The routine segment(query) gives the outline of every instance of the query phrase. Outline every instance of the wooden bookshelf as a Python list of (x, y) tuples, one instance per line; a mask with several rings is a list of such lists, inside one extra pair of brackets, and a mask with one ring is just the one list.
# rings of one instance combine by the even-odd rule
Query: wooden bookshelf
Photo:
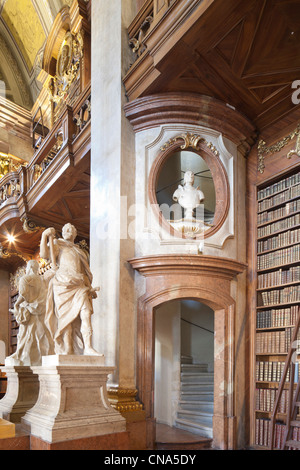
[[(288, 349), (290, 345), (300, 302), (300, 178), (299, 167), (288, 174), (284, 174), (273, 181), (262, 182), (257, 188), (257, 258), (256, 313), (255, 356), (255, 401), (254, 406), (255, 440), (254, 444), (259, 448), (264, 449), (269, 447), (270, 427), (270, 421), (277, 390), (282, 374)], [(288, 377), (279, 410), (276, 426), (276, 448), (280, 448), (284, 433), (288, 399), (288, 386), (290, 380), (297, 381), (299, 376), (299, 369), (297, 365), (294, 378)]]
[[(14, 315), (10, 312), (9, 313), (9, 355), (13, 354), (16, 350), (17, 346), (17, 337), (19, 329), (19, 326), (15, 319)], [(10, 291), (9, 302), (9, 309), (12, 309), (18, 297), (18, 291), (16, 290), (11, 289)]]

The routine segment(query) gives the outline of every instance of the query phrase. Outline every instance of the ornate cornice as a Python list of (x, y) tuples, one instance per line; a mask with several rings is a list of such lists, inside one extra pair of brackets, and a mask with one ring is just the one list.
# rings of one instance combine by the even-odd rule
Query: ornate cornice
[(200, 275), (207, 275), (225, 278), (230, 280), (245, 270), (246, 264), (228, 258), (209, 256), (187, 255), (151, 255), (127, 260), (133, 268), (146, 277), (164, 275), (168, 273), (186, 273)]
[(163, 93), (161, 94), (148, 96), (137, 99), (128, 103), (124, 106), (125, 114), (132, 125), (135, 132), (139, 132), (152, 128), (158, 127), (165, 124), (176, 123), (201, 126), (219, 131), (224, 136), (245, 150), (249, 151), (256, 137), (255, 127), (245, 116), (228, 106), (222, 101), (207, 96), (190, 93)]

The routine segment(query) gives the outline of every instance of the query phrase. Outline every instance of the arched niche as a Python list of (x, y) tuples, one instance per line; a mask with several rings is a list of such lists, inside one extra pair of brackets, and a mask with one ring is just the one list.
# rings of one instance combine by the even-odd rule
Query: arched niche
[[(213, 211), (213, 216), (205, 228), (204, 237), (209, 237), (216, 233), (222, 226), (228, 214), (230, 203), (230, 194), (228, 178), (224, 167), (219, 156), (219, 152), (208, 142), (199, 136), (186, 134), (185, 136), (180, 136), (162, 146), (160, 151), (151, 168), (148, 181), (148, 192), (150, 203), (160, 222), (163, 227), (174, 236), (179, 237), (186, 238), (185, 234), (177, 230), (169, 222), (164, 215), (158, 200), (158, 192), (164, 185), (161, 177), (162, 173), (172, 169), (172, 161), (176, 165), (178, 161), (178, 154), (181, 152), (189, 153), (189, 157), (193, 155), (196, 157), (193, 169), (198, 167), (200, 174), (202, 169), (207, 169), (212, 180), (214, 193), (214, 202), (209, 206)], [(191, 169), (192, 163), (187, 163), (174, 173), (179, 175), (182, 168)], [(175, 185), (172, 186), (175, 190), (178, 183), (182, 183), (179, 178), (175, 180)], [(193, 238), (203, 238), (203, 232), (198, 233)], [(204, 212), (206, 203), (204, 199)]]

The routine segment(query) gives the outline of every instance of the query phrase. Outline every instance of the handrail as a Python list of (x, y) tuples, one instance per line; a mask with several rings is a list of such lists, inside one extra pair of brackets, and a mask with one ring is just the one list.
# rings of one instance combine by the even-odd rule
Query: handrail
[(284, 387), (289, 370), (290, 370), (290, 378), (288, 406), (286, 427), (287, 431), (291, 421), (292, 406), (291, 405), (293, 401), (294, 379), (295, 365), (292, 359), (294, 354), (297, 349), (297, 339), (300, 326), (300, 308), (298, 308), (298, 314), (296, 323), (288, 354), (286, 360), (282, 376), (279, 385), (275, 401), (271, 419), (271, 425), (270, 429), (271, 433), (270, 438), (270, 449), (273, 450), (274, 448), (275, 426), (275, 422)]
[(199, 325), (193, 323), (189, 321), (182, 318), (181, 317), (181, 321), (183, 321), (199, 328), (208, 332), (212, 334), (214, 334), (214, 331), (212, 331), (203, 327), (202, 327)]

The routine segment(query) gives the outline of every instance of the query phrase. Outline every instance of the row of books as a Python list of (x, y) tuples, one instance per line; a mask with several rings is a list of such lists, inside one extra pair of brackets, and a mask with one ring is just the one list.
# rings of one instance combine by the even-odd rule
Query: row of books
[(290, 326), (295, 325), (297, 320), (298, 312), (298, 305), (294, 305), (286, 308), (270, 309), (257, 312), (257, 320), (256, 324), (257, 328), (270, 328)]
[(258, 210), (259, 212), (270, 209), (271, 208), (275, 206), (283, 203), (289, 200), (297, 197), (300, 196), (300, 184), (298, 184), (298, 185), (290, 187), (290, 188), (272, 197), (265, 199), (261, 202), (259, 202), (258, 206)]
[[(256, 388), (256, 410), (266, 412), (272, 412), (274, 407), (275, 402), (278, 390), (277, 388)], [(283, 389), (281, 397), (278, 407), (278, 412), (283, 414), (287, 413), (288, 405), (289, 393), (289, 389)]]
[[(255, 445), (262, 446), (270, 448), (271, 442), (271, 419), (257, 418), (256, 420), (255, 441)], [(274, 449), (282, 449), (286, 427), (284, 423), (280, 422), (275, 423), (274, 442)]]
[[(280, 382), (284, 370), (285, 362), (279, 361), (256, 361), (256, 382)], [(297, 383), (299, 379), (299, 365), (297, 361), (295, 367), (295, 373), (294, 382)], [(290, 370), (289, 368), (286, 379), (286, 382), (289, 382), (290, 378)]]
[(272, 235), (284, 230), (287, 230), (296, 226), (300, 224), (300, 214), (298, 213), (293, 216), (280, 220), (258, 228), (258, 238), (260, 238)]
[(296, 262), (300, 261), (300, 244), (298, 244), (293, 246), (275, 251), (264, 255), (259, 255), (257, 258), (257, 270), (263, 269), (267, 269), (279, 266)]
[[(258, 332), (256, 335), (256, 354), (269, 353), (271, 354), (276, 353), (284, 353), (288, 352), (291, 342), (294, 328), (289, 327), (284, 330), (268, 332)], [(300, 331), (297, 338), (300, 346)]]
[(282, 191), (290, 187), (300, 183), (300, 172), (285, 178), (284, 178), (278, 182), (271, 185), (263, 189), (258, 191), (258, 200), (271, 196), (278, 192)]
[(261, 292), (261, 297), (263, 304), (262, 306), (268, 306), (276, 304), (280, 305), (297, 302), (300, 302), (300, 285), (295, 285), (297, 286), (292, 286), (286, 287), (282, 289), (278, 289), (269, 291)]
[(299, 199), (294, 201), (289, 202), (283, 206), (271, 211), (266, 211), (258, 214), (257, 221), (258, 225), (273, 221), (274, 220), (284, 217), (288, 216), (300, 210), (300, 201)]
[(283, 248), (296, 243), (300, 243), (300, 229), (291, 230), (284, 232), (272, 237), (265, 240), (258, 240), (258, 254), (262, 253), (266, 251), (273, 250), (279, 248)]
[(257, 286), (259, 289), (264, 288), (287, 284), (300, 281), (300, 265), (298, 266), (294, 266), (288, 269), (284, 269), (280, 268), (279, 270), (265, 273), (258, 275), (258, 284)]

